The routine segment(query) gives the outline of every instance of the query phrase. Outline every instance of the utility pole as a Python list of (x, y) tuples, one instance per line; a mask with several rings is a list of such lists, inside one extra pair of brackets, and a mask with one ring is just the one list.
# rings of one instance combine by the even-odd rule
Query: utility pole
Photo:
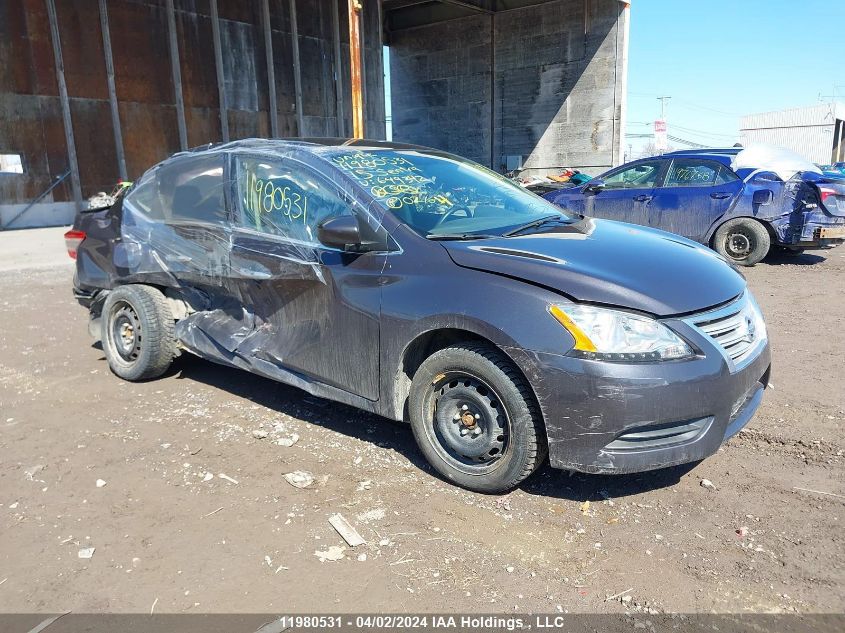
[(665, 120), (665, 110), (666, 100), (672, 99), (671, 98), (671, 96), (661, 96), (656, 98), (661, 102), (661, 120)]

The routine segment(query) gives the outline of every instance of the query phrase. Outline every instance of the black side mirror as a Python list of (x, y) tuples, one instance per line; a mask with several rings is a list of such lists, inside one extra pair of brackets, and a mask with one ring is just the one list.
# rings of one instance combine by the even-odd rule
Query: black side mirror
[(770, 204), (773, 200), (773, 192), (768, 189), (762, 189), (754, 191), (753, 196), (753, 205), (766, 205)]
[(348, 251), (360, 250), (362, 243), (361, 232), (357, 217), (353, 215), (343, 215), (328, 218), (319, 224), (317, 228), (317, 238), (323, 245)]
[(597, 193), (605, 188), (605, 182), (600, 179), (594, 179), (589, 181), (584, 185), (583, 190), (586, 193)]

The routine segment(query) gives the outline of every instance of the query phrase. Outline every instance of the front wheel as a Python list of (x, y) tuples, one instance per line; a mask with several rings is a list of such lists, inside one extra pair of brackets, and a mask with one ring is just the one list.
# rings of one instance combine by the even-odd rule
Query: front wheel
[(508, 358), (490, 345), (467, 342), (438, 351), (423, 362), (413, 377), (409, 400), (410, 421), (417, 443), (430, 464), (447, 479), (467, 489), (485, 493), (500, 493), (514, 488), (532, 473), (544, 460), (547, 452), (540, 414), (528, 384)]
[(769, 251), (771, 240), (768, 232), (764, 226), (755, 220), (747, 218), (735, 218), (723, 224), (715, 233), (713, 239), (713, 245), (715, 250), (729, 261), (742, 266), (752, 266), (761, 261)]
[(160, 291), (150, 286), (134, 284), (119, 287), (109, 293), (103, 306), (101, 321), (101, 341), (110, 368), (117, 376), (130, 381), (141, 381), (159, 377), (167, 370), (178, 353), (174, 335), (174, 319), (166, 299)]

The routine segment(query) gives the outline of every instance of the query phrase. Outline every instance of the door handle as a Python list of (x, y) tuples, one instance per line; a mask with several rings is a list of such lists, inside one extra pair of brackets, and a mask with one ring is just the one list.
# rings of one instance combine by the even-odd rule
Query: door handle
[(710, 194), (711, 198), (718, 199), (725, 199), (731, 197), (731, 193), (721, 192), (715, 192)]
[(646, 195), (638, 195), (633, 198), (635, 201), (640, 202), (646, 202), (650, 201), (653, 197), (654, 196)]

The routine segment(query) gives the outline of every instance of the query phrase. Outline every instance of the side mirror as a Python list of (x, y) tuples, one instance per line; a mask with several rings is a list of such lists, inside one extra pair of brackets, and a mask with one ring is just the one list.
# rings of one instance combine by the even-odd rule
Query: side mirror
[(584, 185), (583, 190), (586, 193), (597, 193), (605, 188), (605, 182), (600, 179), (594, 179), (589, 181)]
[(320, 243), (326, 246), (340, 249), (350, 251), (358, 250), (362, 244), (361, 232), (357, 217), (353, 215), (343, 215), (328, 218), (319, 224), (317, 228), (317, 237)]
[(770, 204), (773, 200), (773, 192), (768, 189), (762, 189), (756, 190), (753, 194), (753, 205), (766, 205)]

